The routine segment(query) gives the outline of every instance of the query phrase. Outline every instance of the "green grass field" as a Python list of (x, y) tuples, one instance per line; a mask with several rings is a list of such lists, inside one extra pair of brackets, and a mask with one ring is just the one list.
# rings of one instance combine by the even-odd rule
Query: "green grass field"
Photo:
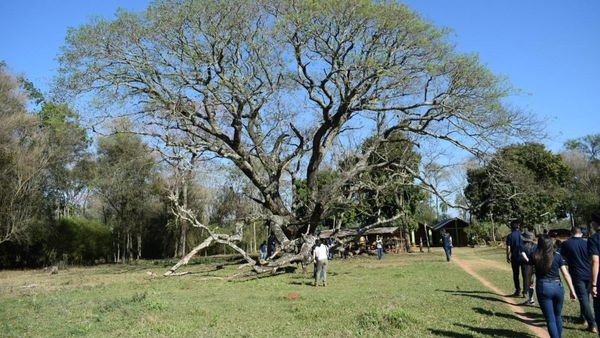
[[(189, 275), (165, 278), (161, 276), (167, 262), (144, 262), (134, 265), (108, 265), (89, 268), (69, 268), (54, 275), (41, 271), (0, 271), (0, 335), (9, 337), (90, 336), (110, 337), (123, 336), (176, 337), (182, 336), (225, 337), (303, 337), (308, 336), (331, 337), (361, 336), (380, 337), (466, 336), (527, 337), (532, 336), (526, 325), (518, 320), (500, 298), (454, 264), (447, 264), (440, 249), (434, 249), (431, 254), (386, 255), (382, 262), (373, 257), (363, 257), (332, 261), (329, 268), (329, 287), (312, 287), (310, 277), (297, 273), (240, 282), (231, 282), (213, 278), (237, 272), (237, 265), (227, 265), (225, 269), (215, 270), (215, 263), (195, 264), (181, 269), (196, 272)], [(510, 272), (499, 249), (465, 249), (455, 249), (455, 255), (473, 263), (477, 270), (507, 293), (512, 291)], [(583, 325), (571, 323), (578, 310), (577, 305), (568, 303), (564, 308), (567, 319), (564, 335), (568, 337), (593, 336), (582, 331)], [(300, 299), (288, 299), (287, 295), (292, 292), (301, 294)], [(539, 308), (526, 309), (541, 317)], [(149, 276), (148, 271), (155, 272), (159, 276)]]

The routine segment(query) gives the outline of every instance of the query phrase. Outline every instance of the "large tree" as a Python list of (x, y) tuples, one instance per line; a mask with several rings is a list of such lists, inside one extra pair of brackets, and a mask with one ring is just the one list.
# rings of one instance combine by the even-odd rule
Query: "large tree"
[(31, 228), (41, 218), (44, 201), (42, 190), (47, 177), (46, 170), (50, 162), (52, 149), (47, 145), (48, 138), (36, 117), (28, 112), (26, 108), (26, 96), (20, 87), (17, 78), (9, 74), (4, 65), (0, 61), (0, 244), (5, 242), (26, 243), (31, 235)]
[(468, 170), (467, 175), (468, 184), (465, 189), (465, 195), (472, 207), (472, 212), (480, 221), (497, 221), (505, 223), (517, 219), (524, 222), (528, 227), (546, 223), (553, 219), (564, 217), (567, 209), (566, 202), (569, 195), (569, 188), (572, 181), (572, 172), (562, 158), (546, 149), (544, 145), (535, 143), (526, 143), (508, 146), (503, 148), (496, 153), (485, 166)]
[[(443, 33), (401, 4), (363, 0), (325, 1), (158, 1), (141, 13), (118, 12), (113, 20), (99, 19), (70, 31), (61, 58), (64, 88), (77, 92), (91, 92), (107, 105), (118, 103), (139, 121), (138, 132), (157, 138), (160, 147), (178, 147), (202, 157), (237, 167), (255, 189), (249, 196), (265, 209), (263, 214), (282, 249), (282, 254), (260, 266), (233, 243), (240, 235), (215, 234), (183, 207), (177, 211), (193, 224), (208, 230), (209, 236), (203, 245), (215, 242), (227, 243), (243, 255), (256, 272), (272, 271), (283, 265), (303, 259), (309, 252), (314, 237), (308, 235), (333, 208), (329, 193), (320, 190), (319, 173), (332, 156), (331, 150), (336, 145), (350, 147), (354, 144), (355, 165), (344, 171), (328, 189), (340, 190), (356, 176), (371, 169), (370, 155), (397, 130), (417, 144), (439, 139), (443, 145), (478, 156), (501, 141), (529, 132), (529, 118), (504, 106), (503, 99), (511, 94), (511, 87), (480, 64), (477, 57), (456, 52)], [(306, 180), (308, 197), (307, 211), (302, 218), (293, 211), (292, 181), (299, 176)], [(421, 174), (412, 167), (404, 167), (405, 171), (419, 181)], [(371, 147), (360, 149), (361, 140), (371, 137)]]

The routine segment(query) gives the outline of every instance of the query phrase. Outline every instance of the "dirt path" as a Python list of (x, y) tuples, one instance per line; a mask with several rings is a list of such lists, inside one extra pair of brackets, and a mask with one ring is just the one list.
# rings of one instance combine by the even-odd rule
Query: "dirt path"
[(457, 258), (453, 256), (452, 260), (461, 268), (466, 272), (482, 283), (486, 288), (499, 295), (502, 300), (507, 303), (511, 310), (522, 322), (526, 324), (532, 333), (539, 337), (547, 338), (549, 335), (545, 327), (540, 326), (535, 323), (534, 319), (524, 315), (525, 311), (522, 307), (515, 303), (514, 300), (508, 297), (502, 296), (503, 292), (489, 281), (474, 271), (471, 265), (472, 264)]

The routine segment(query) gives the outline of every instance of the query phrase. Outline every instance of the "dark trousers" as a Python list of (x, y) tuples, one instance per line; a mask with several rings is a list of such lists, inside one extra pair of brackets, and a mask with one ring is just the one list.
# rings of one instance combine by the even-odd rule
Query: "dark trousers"
[(600, 295), (596, 297), (593, 297), (593, 305), (595, 318), (596, 326), (599, 327), (600, 327)]
[(452, 247), (448, 247), (444, 246), (444, 250), (446, 255), (447, 261), (450, 261), (452, 254)]
[(382, 259), (383, 255), (383, 248), (377, 248), (378, 258), (381, 259)]
[(562, 335), (562, 329), (563, 325), (562, 320), (562, 309), (564, 301), (564, 289), (560, 281), (543, 279), (536, 282), (536, 292), (539, 304), (547, 324), (548, 331), (551, 338), (560, 338)]
[[(525, 272), (518, 258), (511, 258), (511, 264), (513, 276), (513, 280), (515, 289), (515, 293), (517, 293), (517, 294), (521, 292), (520, 279), (519, 280), (520, 269), (523, 274), (523, 276), (525, 276)], [(524, 279), (524, 283), (526, 282)], [(525, 279), (527, 278), (522, 278)], [(526, 287), (528, 286), (523, 286)]]
[(595, 322), (594, 318), (589, 301), (589, 296), (591, 292), (591, 282), (588, 280), (582, 280), (574, 278), (573, 280), (573, 284), (580, 306), (580, 314), (587, 322), (589, 329), (595, 327)]

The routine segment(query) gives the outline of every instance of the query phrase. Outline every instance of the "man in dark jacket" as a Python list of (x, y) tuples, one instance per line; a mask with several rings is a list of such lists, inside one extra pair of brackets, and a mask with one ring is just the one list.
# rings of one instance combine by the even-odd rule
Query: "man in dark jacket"
[(589, 295), (591, 292), (591, 266), (588, 253), (588, 242), (582, 238), (583, 234), (579, 227), (572, 228), (572, 237), (561, 245), (560, 253), (567, 262), (569, 273), (571, 275), (576, 294), (580, 304), (580, 315), (587, 323), (589, 332), (597, 332), (595, 322), (589, 302)]
[(522, 262), (520, 256), (521, 249), (522, 245), (522, 235), (519, 229), (520, 225), (519, 221), (516, 220), (511, 222), (511, 226), (512, 232), (507, 236), (506, 241), (506, 254), (507, 262), (511, 264), (512, 269), (515, 292), (510, 296), (517, 297), (521, 295), (521, 289), (519, 276), (520, 272), (523, 272), (522, 266)]
[(446, 229), (442, 229), (442, 242), (446, 257), (448, 263), (451, 259), (452, 253), (452, 247), (453, 247), (451, 235), (444, 230)]

